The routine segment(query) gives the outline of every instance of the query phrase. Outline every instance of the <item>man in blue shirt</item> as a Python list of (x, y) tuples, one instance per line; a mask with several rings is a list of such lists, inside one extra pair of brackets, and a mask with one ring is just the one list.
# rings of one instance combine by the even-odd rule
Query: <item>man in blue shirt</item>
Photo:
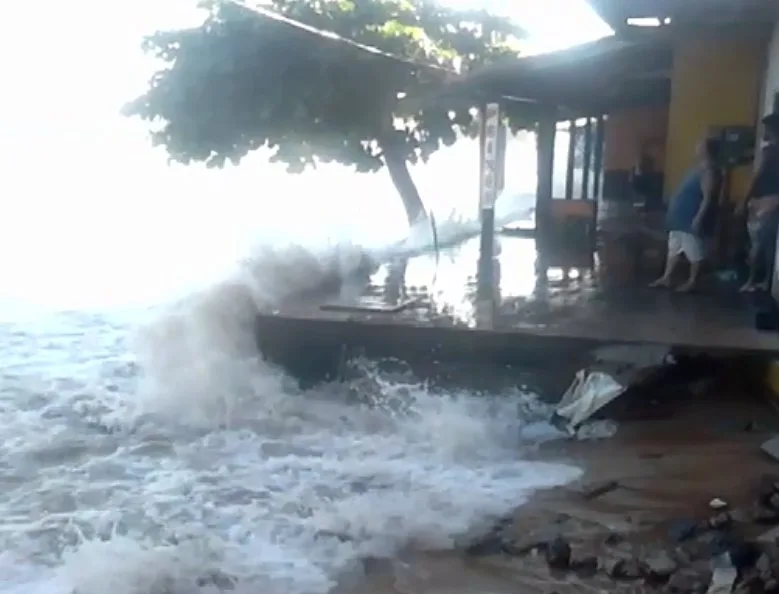
[(667, 259), (664, 274), (649, 286), (656, 287), (670, 287), (673, 273), (681, 257), (685, 256), (690, 265), (689, 279), (676, 290), (688, 293), (696, 288), (702, 263), (705, 258), (706, 242), (714, 233), (718, 204), (722, 183), (722, 174), (719, 164), (721, 149), (721, 141), (717, 138), (707, 138), (698, 144), (696, 150), (698, 161), (682, 182), (670, 201), (666, 217), (668, 233)]

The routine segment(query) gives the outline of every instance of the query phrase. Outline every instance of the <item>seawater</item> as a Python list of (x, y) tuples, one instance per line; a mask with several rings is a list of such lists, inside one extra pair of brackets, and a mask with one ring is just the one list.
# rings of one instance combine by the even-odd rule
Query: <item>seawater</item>
[(423, 550), (451, 548), (458, 537), (523, 503), (536, 490), (563, 484), (579, 476), (577, 468), (522, 459), (535, 440), (556, 437), (545, 422), (548, 412), (533, 396), (514, 388), (495, 394), (430, 387), (401, 367), (390, 372), (371, 361), (355, 363), (351, 381), (303, 390), (280, 370), (263, 362), (254, 346), (251, 321), (258, 308), (270, 308), (334, 270), (345, 272), (360, 259), (359, 249), (342, 247), (315, 254), (300, 248), (259, 251), (227, 278), (175, 303), (154, 310), (41, 312), (2, 308), (0, 410), (0, 594), (186, 594), (231, 591), (270, 594), (324, 594), (346, 575), (359, 575), (364, 557), (391, 556), (410, 548)]

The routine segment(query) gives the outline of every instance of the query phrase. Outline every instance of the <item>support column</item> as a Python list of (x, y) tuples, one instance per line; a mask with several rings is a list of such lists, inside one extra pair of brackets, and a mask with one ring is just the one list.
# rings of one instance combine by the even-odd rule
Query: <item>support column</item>
[(603, 171), (603, 156), (605, 132), (605, 124), (604, 115), (597, 116), (595, 127), (595, 140), (593, 164), (593, 173), (594, 177), (593, 190), (593, 199), (597, 201), (600, 200), (601, 188), (601, 182)]
[(569, 122), (569, 139), (565, 188), (565, 199), (569, 200), (573, 199), (575, 159), (575, 155), (577, 136), (577, 130), (576, 121), (572, 119)]
[(497, 198), (499, 185), (503, 177), (505, 152), (500, 150), (499, 145), (501, 122), (501, 111), (498, 103), (488, 103), (484, 108), (481, 120), (482, 155), (480, 189), (480, 209), (481, 229), (477, 287), (477, 310), (477, 317), (481, 319), (481, 325), (491, 325), (494, 312), (495, 230), (495, 203)]
[(593, 130), (592, 125), (592, 119), (588, 116), (584, 129), (584, 146), (583, 163), (582, 178), (581, 199), (585, 200), (589, 198), (589, 185), (592, 166)]
[(537, 127), (537, 180), (536, 203), (536, 238), (543, 245), (549, 241), (552, 229), (551, 210), (551, 204), (553, 188), (554, 149), (557, 119), (556, 109), (550, 108), (540, 117)]

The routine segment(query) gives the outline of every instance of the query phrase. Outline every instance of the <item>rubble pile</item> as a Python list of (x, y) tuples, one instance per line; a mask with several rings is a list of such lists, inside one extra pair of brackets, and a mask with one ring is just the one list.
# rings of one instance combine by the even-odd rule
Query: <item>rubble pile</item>
[[(779, 476), (763, 476), (752, 505), (741, 508), (732, 508), (723, 500), (714, 497), (707, 507), (698, 511), (702, 520), (678, 519), (656, 529), (659, 536), (648, 541), (634, 533), (602, 532), (593, 541), (591, 529), (588, 537), (582, 538), (581, 523), (571, 530), (572, 518), (562, 515), (555, 518), (543, 530), (519, 534), (516, 520), (499, 522), (486, 534), (472, 542), (465, 550), (466, 556), (500, 556), (516, 559), (517, 563), (542, 560), (553, 575), (574, 575), (581, 580), (598, 576), (617, 584), (631, 583), (644, 586), (648, 589), (676, 594), (779, 594)], [(603, 490), (593, 489), (596, 495)]]

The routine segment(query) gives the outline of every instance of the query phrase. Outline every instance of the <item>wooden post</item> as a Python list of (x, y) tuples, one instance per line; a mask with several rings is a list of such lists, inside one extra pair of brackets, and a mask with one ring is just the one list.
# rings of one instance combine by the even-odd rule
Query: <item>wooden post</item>
[(483, 109), (481, 121), (482, 155), (480, 187), (480, 217), (481, 221), (480, 254), (478, 272), (477, 291), (479, 300), (491, 300), (494, 292), (493, 272), (494, 268), (495, 220), (495, 214), (494, 210), (498, 192), (499, 182), (502, 177), (499, 144), (501, 121), (501, 111), (498, 103), (488, 103)]
[(594, 177), (593, 184), (593, 197), (597, 202), (600, 198), (603, 163), (603, 157), (605, 133), (605, 124), (604, 115), (599, 115), (596, 120), (595, 135), (594, 157), (593, 162), (593, 173)]
[(551, 204), (553, 189), (554, 151), (557, 117), (555, 108), (551, 107), (540, 117), (537, 127), (537, 179), (536, 202), (536, 236), (542, 246), (548, 241), (551, 234), (553, 221), (551, 219)]
[(583, 163), (582, 178), (581, 199), (585, 200), (589, 198), (589, 184), (592, 165), (593, 132), (592, 125), (592, 119), (588, 116), (584, 129), (584, 146)]
[(577, 137), (577, 130), (576, 121), (572, 119), (569, 122), (569, 139), (565, 188), (565, 199), (570, 200), (573, 198), (574, 179), (575, 157), (575, 152)]

